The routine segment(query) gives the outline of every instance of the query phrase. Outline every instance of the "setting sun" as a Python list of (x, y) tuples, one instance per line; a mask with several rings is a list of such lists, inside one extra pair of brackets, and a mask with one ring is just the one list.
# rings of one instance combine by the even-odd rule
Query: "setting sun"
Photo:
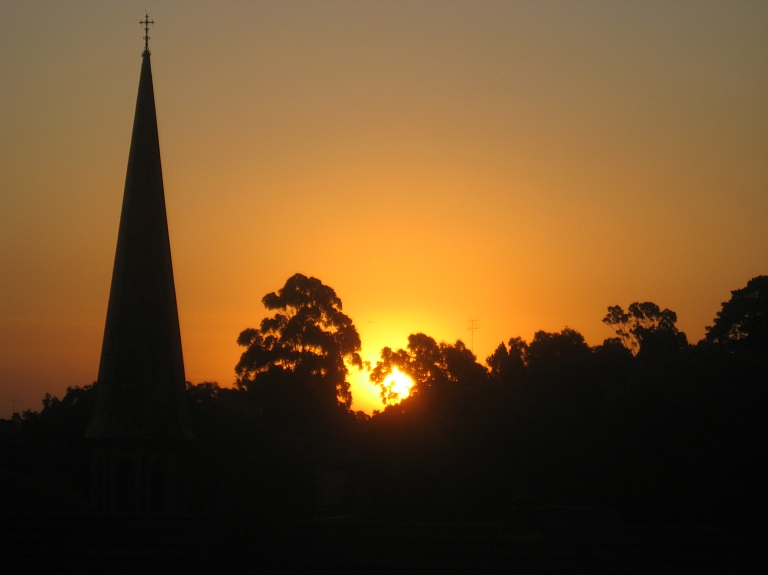
[(397, 369), (398, 368), (393, 368), (392, 372), (384, 381), (385, 386), (390, 390), (390, 396), (394, 398), (393, 403), (397, 403), (408, 397), (413, 386), (413, 382), (411, 378)]

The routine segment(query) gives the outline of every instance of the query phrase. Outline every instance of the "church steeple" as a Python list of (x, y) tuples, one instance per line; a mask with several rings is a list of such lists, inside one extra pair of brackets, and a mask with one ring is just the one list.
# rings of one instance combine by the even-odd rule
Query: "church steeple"
[[(184, 368), (167, 221), (151, 67), (146, 31), (150, 22), (145, 17), (145, 42), (116, 250), (97, 384), (97, 406), (86, 437), (102, 441), (105, 486), (110, 493), (117, 489), (109, 477), (117, 473), (114, 452), (134, 453), (127, 458), (138, 482), (129, 510), (145, 511), (148, 504), (140, 493), (149, 490), (146, 484), (154, 466), (163, 466), (168, 454), (193, 437), (186, 406)], [(112, 505), (108, 502), (123, 496), (118, 493), (102, 495), (107, 509)], [(167, 476), (171, 470), (165, 468), (160, 475)]]

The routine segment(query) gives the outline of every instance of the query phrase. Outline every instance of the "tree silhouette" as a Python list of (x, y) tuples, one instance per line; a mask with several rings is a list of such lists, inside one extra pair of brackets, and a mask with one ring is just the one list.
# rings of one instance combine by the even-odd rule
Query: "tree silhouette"
[(533, 339), (529, 345), (526, 354), (526, 362), (531, 369), (539, 369), (554, 365), (571, 365), (590, 356), (590, 349), (580, 333), (567, 327), (560, 332), (553, 333), (542, 331), (535, 332)]
[(721, 311), (717, 315), (713, 326), (707, 326), (706, 341), (725, 344), (734, 349), (748, 349), (768, 351), (768, 276), (758, 276), (751, 279), (744, 288), (731, 291), (732, 297), (728, 302), (723, 302)]
[(283, 288), (264, 296), (262, 302), (267, 309), (277, 311), (272, 317), (265, 318), (258, 329), (248, 328), (239, 335), (237, 342), (246, 349), (236, 367), (237, 385), (248, 388), (256, 384), (260, 376), (268, 375), (271, 380), (284, 378), (286, 371), (301, 378), (325, 399), (337, 401), (349, 409), (352, 401), (350, 387), (346, 379), (348, 372), (347, 363), (362, 368), (360, 337), (350, 318), (342, 312), (342, 303), (334, 290), (315, 278), (297, 274), (287, 280)]
[(468, 383), (485, 380), (487, 373), (484, 367), (476, 362), (474, 354), (459, 340), (453, 345), (442, 342), (438, 344), (434, 339), (422, 333), (409, 335), (407, 348), (394, 351), (388, 347), (382, 349), (381, 358), (373, 369), (369, 378), (371, 382), (379, 386), (381, 390), (381, 395), (383, 403), (392, 403), (397, 401), (397, 395), (385, 381), (395, 367), (408, 376), (415, 382), (410, 395), (423, 395), (433, 391), (438, 393), (454, 384)]
[[(765, 335), (767, 276), (756, 277), (726, 301), (701, 346), (685, 346), (685, 336), (676, 329), (676, 315), (649, 302), (610, 307), (604, 320), (618, 335), (590, 348), (580, 333), (568, 327), (558, 332), (537, 331), (529, 343), (516, 336), (499, 345), (482, 366), (460, 340), (450, 345), (418, 332), (409, 336), (405, 349), (384, 348), (370, 378), (380, 388), (387, 407), (370, 417), (348, 410), (350, 395), (346, 377), (350, 365), (360, 366), (360, 338), (333, 290), (318, 280), (297, 274), (263, 300), (271, 315), (237, 339), (246, 348), (237, 366), (238, 386), (229, 389), (210, 382), (186, 386), (189, 413), (198, 441), (188, 454), (190, 511), (212, 517), (237, 517), (237, 525), (270, 525), (268, 520), (305, 519), (343, 510), (385, 520), (506, 522), (521, 529), (535, 520), (519, 503), (532, 500), (548, 506), (616, 508), (629, 525), (766, 525), (765, 461), (768, 457), (768, 360)], [(84, 434), (93, 411), (96, 387), (68, 388), (62, 400), (46, 395), (41, 413), (25, 412), (21, 421), (0, 424), (0, 485), (13, 512), (63, 513), (87, 511), (91, 456)], [(398, 398), (384, 382), (395, 367), (416, 383), (409, 398)], [(318, 493), (343, 489), (332, 509), (319, 502)]]
[(684, 333), (678, 331), (675, 325), (677, 318), (676, 313), (668, 309), (661, 310), (654, 302), (634, 302), (629, 307), (626, 314), (620, 306), (610, 306), (606, 315), (602, 321), (614, 330), (624, 346), (631, 351), (633, 355), (653, 356), (655, 357), (679, 350), (687, 345), (687, 339)]
[(490, 369), (491, 376), (498, 381), (505, 384), (521, 380), (526, 367), (525, 358), (528, 349), (528, 345), (521, 337), (515, 337), (510, 339), (507, 346), (502, 342), (491, 355), (486, 358), (486, 363)]

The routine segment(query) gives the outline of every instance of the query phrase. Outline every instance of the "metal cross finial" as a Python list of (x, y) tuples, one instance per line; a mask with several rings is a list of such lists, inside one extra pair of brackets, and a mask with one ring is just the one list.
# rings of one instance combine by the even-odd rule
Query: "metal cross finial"
[(146, 12), (145, 13), (145, 20), (138, 22), (144, 26), (145, 32), (144, 40), (145, 40), (144, 54), (150, 54), (148, 47), (148, 42), (150, 38), (148, 35), (149, 25), (154, 24), (154, 21), (150, 21)]

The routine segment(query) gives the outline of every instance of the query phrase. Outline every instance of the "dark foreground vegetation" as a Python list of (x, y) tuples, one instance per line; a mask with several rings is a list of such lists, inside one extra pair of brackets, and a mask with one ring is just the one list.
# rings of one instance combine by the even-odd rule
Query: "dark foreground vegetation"
[[(411, 334), (406, 350), (384, 349), (371, 375), (389, 406), (372, 416), (352, 411), (347, 371), (361, 366), (359, 336), (333, 290), (315, 279), (297, 275), (263, 301), (274, 315), (238, 337), (245, 350), (236, 368), (237, 380), (234, 389), (208, 383), (188, 386), (187, 393), (196, 439), (190, 447), (190, 513), (212, 516), (295, 519), (345, 515), (377, 520), (522, 522), (533, 508), (584, 508), (612, 510), (623, 525), (712, 526), (767, 526), (768, 442), (768, 276), (756, 277), (724, 303), (703, 341), (693, 344), (677, 329), (675, 313), (647, 302), (609, 308), (604, 320), (617, 336), (591, 348), (577, 331), (537, 332), (530, 343), (515, 337), (501, 344), (482, 365), (462, 343), (442, 344), (423, 334)], [(0, 424), (0, 483), (6, 512), (81, 513), (89, 511), (90, 448), (84, 438), (94, 405), (94, 386), (70, 388), (62, 399), (45, 396), (43, 409)], [(394, 367), (413, 377), (414, 393), (400, 402), (384, 381)]]

